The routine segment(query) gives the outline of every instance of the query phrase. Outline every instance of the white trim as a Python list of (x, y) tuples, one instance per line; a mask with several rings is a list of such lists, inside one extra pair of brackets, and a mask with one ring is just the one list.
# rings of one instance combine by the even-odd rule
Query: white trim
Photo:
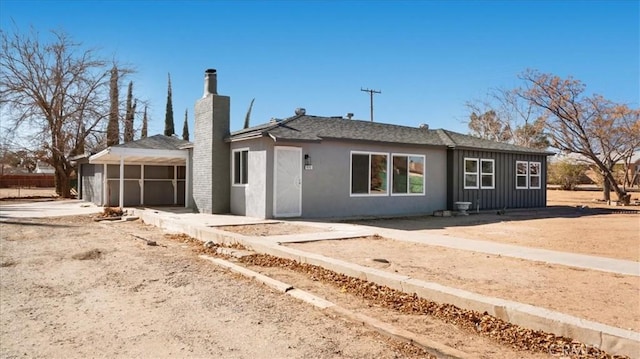
[[(388, 191), (391, 196), (420, 196), (425, 195), (426, 189), (425, 175), (426, 169), (426, 156), (422, 154), (398, 153), (390, 153), (391, 160), (389, 161), (388, 180), (390, 184)], [(394, 193), (393, 191), (394, 183), (392, 169), (393, 171), (393, 163), (394, 157), (407, 157), (407, 193)], [(423, 167), (422, 178), (422, 192), (418, 193), (413, 193), (409, 190), (411, 189), (410, 183), (410, 157), (418, 157), (422, 158)]]
[[(479, 177), (480, 169), (480, 160), (477, 158), (469, 158), (465, 157), (463, 161), (463, 188), (466, 189), (479, 189), (480, 187), (480, 175)], [(476, 177), (476, 185), (474, 186), (468, 186), (466, 182), (466, 179), (467, 175), (475, 175)], [(472, 161), (476, 163), (476, 172), (467, 172), (467, 167), (466, 165), (467, 161)]]
[(124, 208), (124, 157), (120, 156), (119, 179), (119, 208), (122, 209)]
[[(529, 179), (528, 183), (530, 189), (540, 189), (541, 187), (541, 179), (542, 179), (541, 175), (542, 165), (541, 167), (541, 162), (534, 161), (530, 161), (529, 164), (528, 168), (529, 174)], [(538, 170), (538, 171), (537, 175), (532, 175), (531, 166), (533, 164), (537, 164)], [(538, 186), (532, 186), (531, 182), (532, 184), (531, 178), (533, 177), (537, 177), (538, 179)]]
[(157, 159), (163, 158), (172, 159), (186, 159), (189, 151), (185, 150), (148, 149), (130, 148), (110, 147), (94, 155), (89, 158), (89, 163), (102, 163), (106, 161), (117, 161), (117, 159), (112, 157), (147, 157)]
[(140, 194), (140, 204), (143, 205), (144, 205), (144, 187), (145, 189), (144, 183), (145, 179), (144, 178), (144, 170), (145, 172), (144, 164), (142, 164), (140, 169), (141, 171), (141, 175), (139, 180)]
[(185, 208), (189, 208), (190, 207), (191, 187), (192, 186), (191, 181), (190, 171), (191, 161), (191, 156), (189, 155), (186, 160), (185, 173)]
[[(529, 189), (529, 162), (527, 161), (520, 161), (516, 160), (515, 171), (515, 185), (516, 189)], [(525, 166), (526, 172), (523, 174), (519, 174), (518, 171), (518, 165), (520, 164), (524, 164)], [(524, 177), (525, 179), (525, 185), (523, 186), (519, 186), (518, 183), (518, 178), (520, 177)]]
[[(479, 180), (479, 185), (481, 189), (495, 189), (495, 160), (493, 159), (482, 159), (481, 157), (480, 161), (479, 172), (480, 173)], [(492, 182), (491, 186), (484, 186), (482, 183), (482, 176), (484, 175), (491, 175), (492, 181)], [(484, 162), (491, 162), (492, 164), (492, 172), (490, 173), (484, 173), (483, 170), (482, 163)]]
[[(273, 182), (273, 217), (297, 217), (301, 216), (302, 208), (302, 147), (284, 146), (274, 146), (273, 174), (274, 177)], [(281, 213), (283, 214), (277, 212), (277, 177), (278, 173), (277, 168), (277, 159), (279, 151), (296, 151), (298, 154), (298, 175), (299, 187), (298, 196), (298, 211), (294, 213)]]
[(103, 174), (102, 178), (103, 186), (103, 192), (102, 205), (105, 206), (109, 206), (108, 191), (108, 182), (107, 163), (103, 164)]
[[(349, 187), (349, 191), (350, 197), (376, 197), (389, 196), (390, 191), (389, 190), (390, 180), (389, 182), (390, 163), (389, 158), (392, 156), (387, 152), (383, 152), (363, 151), (351, 150), (350, 153), (350, 167), (349, 172), (350, 176)], [(367, 185), (367, 189), (368, 193), (352, 193), (353, 185), (353, 154), (368, 155), (368, 164)], [(371, 159), (373, 155), (381, 155), (386, 157), (386, 189), (385, 193), (371, 193)]]
[(172, 204), (177, 205), (178, 201), (177, 192), (177, 167), (178, 166), (174, 165), (174, 171), (173, 169), (174, 175), (173, 180), (172, 180), (174, 203)]
[(246, 148), (240, 148), (231, 150), (231, 181), (232, 187), (246, 187), (249, 183), (248, 178), (244, 179), (246, 183), (242, 183), (243, 178), (242, 173), (242, 169), (240, 167), (240, 183), (235, 183), (235, 153), (240, 151), (240, 166), (242, 167), (242, 157), (242, 152), (247, 151), (247, 178), (249, 175), (249, 154), (250, 150), (247, 146)]

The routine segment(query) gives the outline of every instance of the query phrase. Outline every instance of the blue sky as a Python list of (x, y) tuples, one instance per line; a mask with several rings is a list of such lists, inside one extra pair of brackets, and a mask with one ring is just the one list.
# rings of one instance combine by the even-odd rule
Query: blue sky
[(588, 90), (637, 108), (640, 101), (640, 1), (260, 1), (56, 1), (0, 0), (0, 24), (3, 31), (13, 31), (13, 21), (22, 32), (32, 26), (42, 33), (52, 29), (62, 29), (86, 47), (98, 48), (104, 56), (132, 65), (137, 71), (130, 79), (134, 81), (134, 95), (150, 104), (150, 134), (163, 132), (168, 72), (172, 78), (175, 131), (181, 133), (185, 108), (189, 111), (190, 128), (193, 135), (193, 110), (195, 101), (202, 96), (204, 69), (218, 69), (218, 92), (231, 97), (232, 130), (241, 129), (251, 98), (256, 98), (251, 118), (252, 125), (268, 122), (271, 117), (284, 118), (293, 115), (295, 107), (303, 107), (312, 115), (339, 116), (352, 111), (357, 119), (369, 120), (369, 95), (359, 90), (364, 87), (383, 91), (374, 97), (375, 121), (412, 126), (427, 123), (432, 128), (444, 128), (466, 133), (467, 101), (484, 98), (489, 89), (499, 87), (512, 88), (518, 85), (517, 75), (529, 68), (565, 77), (570, 75), (586, 83)]

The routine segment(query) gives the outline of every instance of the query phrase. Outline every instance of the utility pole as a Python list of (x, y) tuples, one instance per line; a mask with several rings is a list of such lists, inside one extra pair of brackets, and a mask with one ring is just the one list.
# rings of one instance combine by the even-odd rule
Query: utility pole
[(361, 88), (361, 91), (366, 92), (368, 92), (370, 95), (370, 121), (373, 122), (373, 95), (376, 94), (381, 94), (381, 91), (378, 90), (366, 89)]

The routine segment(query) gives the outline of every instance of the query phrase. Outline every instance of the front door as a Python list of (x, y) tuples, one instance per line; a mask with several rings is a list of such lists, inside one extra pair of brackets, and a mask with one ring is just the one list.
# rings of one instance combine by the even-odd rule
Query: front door
[(302, 152), (300, 147), (294, 147), (276, 146), (274, 154), (274, 217), (295, 217), (301, 215), (301, 190)]

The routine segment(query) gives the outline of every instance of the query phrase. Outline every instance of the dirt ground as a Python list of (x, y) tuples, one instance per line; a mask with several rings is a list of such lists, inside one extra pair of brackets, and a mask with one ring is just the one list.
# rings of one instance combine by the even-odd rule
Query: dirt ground
[[(167, 239), (159, 229), (136, 222), (99, 224), (88, 217), (58, 218), (23, 220), (0, 223), (0, 358), (32, 357), (67, 358), (105, 357), (109, 358), (162, 357), (199, 358), (387, 358), (422, 357), (396, 341), (390, 340), (357, 324), (328, 316), (294, 299), (227, 272), (197, 258), (191, 248), (185, 244)], [(126, 233), (131, 233), (157, 242), (159, 246), (152, 246)]]
[[(167, 239), (159, 229), (136, 222), (106, 224), (94, 222), (88, 217), (66, 217), (0, 223), (0, 357), (117, 357), (334, 358), (391, 358), (412, 357), (396, 343), (352, 323), (329, 317), (295, 300), (228, 273), (198, 259), (187, 245)], [(640, 288), (640, 278), (617, 275), (437, 247), (380, 239), (363, 239), (313, 242), (291, 246), (366, 265), (490, 295), (538, 305), (623, 328), (640, 331)], [(575, 198), (576, 192), (549, 191), (549, 200), (561, 203), (565, 208), (525, 212), (487, 213), (462, 217), (438, 218), (434, 217), (365, 221), (359, 223), (473, 238), (465, 232), (486, 235), (483, 239), (639, 261), (639, 214), (594, 214), (574, 207), (591, 199)], [(514, 350), (431, 317), (393, 313), (288, 269), (255, 267), (259, 271), (324, 297), (342, 306), (371, 316), (482, 358), (541, 358), (547, 356)], [(247, 226), (253, 235), (273, 235), (319, 229), (292, 225), (267, 225), (261, 233), (258, 227)], [(626, 228), (605, 243), (593, 233), (600, 228)], [(128, 233), (157, 241), (160, 246), (148, 246)], [(592, 229), (583, 233), (575, 227), (592, 225)], [(374, 262), (371, 258), (386, 258), (389, 264)], [(553, 198), (550, 192), (560, 192)]]
[[(501, 298), (513, 300), (543, 307), (625, 329), (640, 331), (640, 312), (628, 308), (640, 308), (640, 278), (562, 266), (453, 249), (384, 239), (361, 238), (357, 239), (312, 242), (288, 245), (296, 248), (360, 264)], [(640, 207), (612, 207), (596, 200), (603, 195), (599, 192), (577, 191), (548, 191), (549, 209), (528, 211), (514, 210), (502, 214), (482, 212), (464, 217), (417, 217), (355, 221), (359, 224), (415, 231), (428, 235), (433, 233), (465, 238), (494, 241), (532, 247), (636, 261), (640, 261), (640, 214), (626, 212), (640, 210)], [(244, 228), (245, 232), (259, 231), (260, 225)], [(375, 262), (372, 258), (385, 258), (390, 264)]]
[(0, 188), (0, 199), (15, 198), (43, 197), (56, 197), (55, 188)]
[[(640, 308), (640, 277), (587, 270), (467, 251), (371, 237), (367, 238), (299, 243), (286, 245), (305, 251), (322, 254), (327, 256), (416, 278), (491, 296), (531, 304), (618, 327), (640, 331), (640, 312), (629, 308)], [(373, 262), (373, 258), (386, 260), (390, 263)]]

